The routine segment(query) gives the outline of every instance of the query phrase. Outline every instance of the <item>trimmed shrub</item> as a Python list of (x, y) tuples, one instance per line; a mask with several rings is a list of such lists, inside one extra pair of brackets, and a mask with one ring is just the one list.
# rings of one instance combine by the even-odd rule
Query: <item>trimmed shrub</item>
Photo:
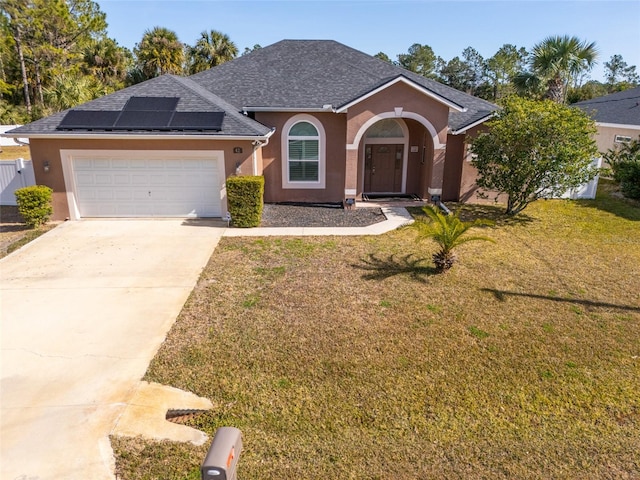
[(23, 218), (27, 226), (31, 228), (35, 228), (46, 223), (53, 212), (52, 201), (52, 196), (53, 190), (47, 186), (39, 185), (35, 185), (19, 189), (15, 191), (15, 195), (19, 213)]
[(264, 177), (260, 176), (236, 176), (227, 178), (226, 184), (228, 208), (233, 226), (238, 227), (255, 227), (260, 225), (263, 208)]

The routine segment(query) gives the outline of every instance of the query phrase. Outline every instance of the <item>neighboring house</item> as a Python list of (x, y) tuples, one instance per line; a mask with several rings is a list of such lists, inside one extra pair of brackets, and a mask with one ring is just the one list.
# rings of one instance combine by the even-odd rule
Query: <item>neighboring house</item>
[(622, 143), (629, 142), (633, 139), (637, 139), (640, 135), (640, 86), (631, 89), (576, 103), (572, 105), (581, 109), (587, 113), (595, 120), (597, 128), (596, 142), (600, 152), (604, 153)]
[(467, 160), (465, 137), (474, 134), (498, 107), (333, 41), (285, 40), (187, 78), (164, 75), (10, 131), (9, 136), (29, 137), (37, 183), (53, 187), (55, 219), (103, 216), (225, 216), (226, 210), (225, 179), (231, 175), (265, 175), (265, 202), (338, 202), (361, 198), (363, 193), (408, 193), (429, 199), (464, 200), (473, 197), (475, 172)]

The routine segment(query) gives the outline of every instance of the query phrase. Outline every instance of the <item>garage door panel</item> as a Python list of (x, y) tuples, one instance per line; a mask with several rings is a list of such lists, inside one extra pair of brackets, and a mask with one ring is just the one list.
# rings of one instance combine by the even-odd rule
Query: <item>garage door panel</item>
[(222, 184), (218, 159), (165, 159), (151, 158), (147, 159), (123, 158), (73, 158), (73, 168), (78, 209), (81, 217), (167, 217), (221, 217), (221, 195)]

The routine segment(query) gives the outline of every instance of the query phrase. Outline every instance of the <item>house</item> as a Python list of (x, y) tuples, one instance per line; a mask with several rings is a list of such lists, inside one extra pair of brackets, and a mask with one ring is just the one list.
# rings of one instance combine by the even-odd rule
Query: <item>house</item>
[(596, 141), (599, 151), (604, 153), (620, 144), (629, 142), (640, 137), (640, 87), (630, 89), (577, 103), (571, 105), (581, 109), (590, 115), (596, 123), (597, 131)]
[(495, 110), (496, 106), (333, 41), (285, 40), (190, 77), (164, 75), (12, 130), (9, 135), (29, 138), (37, 183), (54, 188), (54, 218), (164, 216), (217, 217), (226, 215), (225, 179), (231, 175), (265, 175), (265, 202), (338, 202), (361, 199), (364, 193), (415, 194), (425, 199), (465, 200), (473, 196), (475, 173), (466, 156), (465, 138), (478, 131)]

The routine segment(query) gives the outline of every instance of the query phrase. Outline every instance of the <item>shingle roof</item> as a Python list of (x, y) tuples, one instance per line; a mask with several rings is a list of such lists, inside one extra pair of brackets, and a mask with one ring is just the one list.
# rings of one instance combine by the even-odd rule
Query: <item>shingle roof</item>
[(189, 78), (240, 108), (247, 107), (297, 108), (317, 109), (329, 104), (336, 108), (345, 105), (387, 81), (401, 75), (447, 101), (467, 109), (467, 112), (451, 112), (449, 119), (452, 130), (459, 130), (479, 117), (487, 116), (497, 109), (495, 105), (389, 63), (334, 41), (328, 40), (284, 40), (195, 75)]
[[(172, 75), (164, 75), (121, 90), (75, 107), (74, 110), (121, 110), (130, 98), (136, 96), (165, 97), (180, 97), (175, 111), (182, 112), (226, 112), (221, 132), (189, 132), (188, 135), (250, 136), (264, 136), (270, 132), (269, 128), (251, 119), (239, 112), (237, 108), (188, 79)], [(76, 131), (61, 131), (56, 128), (69, 110), (65, 110), (15, 129), (6, 133), (26, 135), (49, 134), (76, 136), (83, 133)], [(157, 135), (158, 132), (131, 130), (132, 131), (100, 132), (106, 135), (112, 134), (123, 135)], [(185, 132), (162, 132), (163, 135), (184, 136)]]
[[(120, 110), (131, 96), (180, 97), (176, 111), (197, 111), (226, 112), (222, 130), (212, 135), (227, 136), (263, 136), (269, 133), (269, 128), (240, 113), (244, 107), (260, 107), (278, 109), (320, 109), (328, 105), (337, 109), (357, 99), (394, 79), (401, 77), (420, 86), (433, 96), (461, 111), (449, 110), (449, 126), (455, 132), (490, 116), (497, 106), (334, 41), (326, 40), (284, 40), (270, 46), (256, 50), (249, 54), (187, 78), (170, 75), (158, 77), (75, 107), (76, 110)], [(59, 131), (57, 127), (68, 111), (63, 111), (7, 132), (24, 136), (41, 134), (78, 135), (78, 131)], [(116, 134), (157, 135), (158, 131), (103, 131), (104, 135)], [(199, 132), (162, 132), (163, 135), (203, 135)]]
[(608, 123), (626, 125), (640, 125), (640, 87), (636, 87), (631, 89), (576, 103), (573, 106), (580, 108), (592, 116), (595, 121), (601, 123)]

